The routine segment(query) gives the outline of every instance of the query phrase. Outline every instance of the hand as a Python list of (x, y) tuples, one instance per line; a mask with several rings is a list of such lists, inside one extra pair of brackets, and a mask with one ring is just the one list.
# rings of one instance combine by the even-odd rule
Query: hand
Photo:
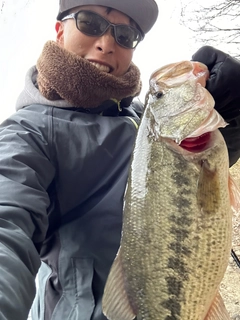
[(206, 87), (213, 97), (215, 101), (215, 107), (217, 111), (221, 114), (226, 121), (229, 121), (240, 115), (240, 61), (221, 51), (214, 48), (210, 46), (204, 46), (197, 51), (192, 57), (192, 60), (201, 62), (205, 64), (208, 68), (210, 72), (210, 76), (206, 83)]

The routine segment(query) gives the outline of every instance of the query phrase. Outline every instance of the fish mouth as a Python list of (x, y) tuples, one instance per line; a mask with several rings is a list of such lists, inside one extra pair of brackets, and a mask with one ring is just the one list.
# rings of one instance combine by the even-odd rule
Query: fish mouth
[(179, 146), (188, 151), (193, 152), (200, 152), (205, 149), (206, 145), (207, 145), (211, 138), (211, 132), (207, 132), (197, 137), (185, 138), (187, 139), (182, 140)]

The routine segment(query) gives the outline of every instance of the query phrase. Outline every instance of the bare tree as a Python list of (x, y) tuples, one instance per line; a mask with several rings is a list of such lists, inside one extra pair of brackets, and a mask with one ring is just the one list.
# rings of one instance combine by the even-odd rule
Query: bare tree
[(196, 1), (191, 1), (182, 5), (181, 16), (181, 23), (193, 31), (194, 36), (199, 43), (212, 45), (215, 46), (226, 44), (227, 50), (229, 52), (236, 57), (240, 57), (240, 18), (239, 20), (240, 12), (240, 0), (210, 0), (208, 5), (197, 4)]
[(2, 1), (1, 6), (0, 12), (1, 12), (2, 14), (3, 10), (5, 4), (5, 1)]

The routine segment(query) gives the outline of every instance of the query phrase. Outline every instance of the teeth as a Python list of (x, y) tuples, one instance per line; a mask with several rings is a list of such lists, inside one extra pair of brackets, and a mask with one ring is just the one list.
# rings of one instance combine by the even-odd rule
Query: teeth
[(110, 68), (109, 67), (95, 62), (91, 62), (92, 64), (100, 70), (104, 72), (109, 73), (110, 72)]

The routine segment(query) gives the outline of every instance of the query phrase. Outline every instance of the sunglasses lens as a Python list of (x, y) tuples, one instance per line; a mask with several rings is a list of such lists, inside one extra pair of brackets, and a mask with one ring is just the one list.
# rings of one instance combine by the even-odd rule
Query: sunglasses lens
[(87, 35), (94, 36), (101, 36), (106, 30), (108, 26), (108, 25), (107, 21), (102, 18), (101, 16), (91, 12), (85, 11), (80, 11), (77, 16), (77, 26), (80, 31)]
[(118, 44), (126, 48), (130, 48), (132, 49), (136, 47), (139, 42), (140, 42), (141, 38), (140, 32), (136, 29), (131, 27), (132, 26), (118, 25), (114, 27), (115, 31), (115, 39)]
[[(109, 22), (99, 15), (95, 13), (88, 11), (79, 11), (76, 18), (77, 24), (77, 28), (83, 33), (90, 36), (101, 36), (105, 33), (108, 28), (110, 24)], [(135, 48), (141, 39), (141, 34), (137, 29), (130, 26), (124, 25), (111, 25), (114, 29), (113, 35), (117, 43), (121, 46), (131, 49)]]

